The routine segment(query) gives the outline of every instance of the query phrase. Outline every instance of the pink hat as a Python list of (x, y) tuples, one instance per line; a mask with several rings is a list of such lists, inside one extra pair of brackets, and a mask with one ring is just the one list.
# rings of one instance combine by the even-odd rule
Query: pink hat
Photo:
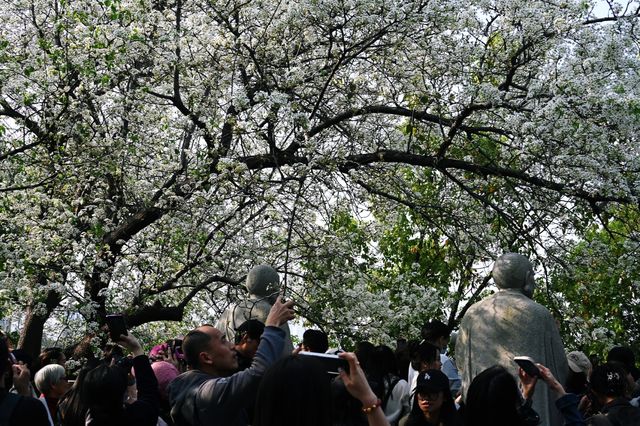
[[(165, 355), (169, 353), (170, 349), (167, 343), (163, 343), (155, 346), (150, 350), (149, 354), (149, 358), (153, 361), (159, 360), (163, 360), (163, 357), (159, 354), (161, 353)], [(177, 360), (184, 360), (184, 355), (182, 351), (181, 347), (176, 347), (173, 353)]]
[(154, 346), (149, 353), (149, 357), (153, 360), (160, 358), (159, 353), (160, 352), (162, 352), (166, 354), (167, 352), (168, 347), (167, 347), (166, 343), (165, 343)]
[(158, 361), (151, 364), (151, 366), (157, 379), (158, 383), (159, 390), (161, 398), (168, 399), (167, 388), (168, 386), (180, 373), (176, 367), (172, 364), (168, 362), (164, 361)]

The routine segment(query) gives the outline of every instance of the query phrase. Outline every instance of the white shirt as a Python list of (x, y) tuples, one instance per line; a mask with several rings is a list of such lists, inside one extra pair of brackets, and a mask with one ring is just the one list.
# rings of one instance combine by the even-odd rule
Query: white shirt
[[(449, 384), (452, 395), (456, 395), (461, 387), (461, 379), (458, 373), (457, 368), (453, 360), (444, 354), (440, 354), (440, 360), (442, 365), (441, 370), (449, 379)], [(417, 382), (418, 372), (414, 370), (409, 363), (408, 377), (408, 381), (410, 384), (410, 394), (414, 394)]]
[(409, 393), (409, 383), (401, 378), (395, 385), (388, 400), (384, 409), (385, 416), (390, 424), (396, 424), (402, 416), (408, 412), (407, 408), (405, 408)]

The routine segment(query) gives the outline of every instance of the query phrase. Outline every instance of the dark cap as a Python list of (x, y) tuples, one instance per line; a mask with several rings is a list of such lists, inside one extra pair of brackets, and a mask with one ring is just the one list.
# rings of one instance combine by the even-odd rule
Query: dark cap
[(633, 376), (634, 380), (638, 380), (640, 377), (640, 370), (636, 367), (635, 362), (635, 356), (633, 352), (629, 347), (622, 346), (618, 346), (612, 348), (609, 352), (607, 358), (607, 362), (619, 362), (623, 364), (626, 368)]
[(626, 374), (621, 365), (609, 362), (594, 368), (590, 378), (591, 388), (595, 391), (603, 395), (614, 397), (619, 397), (624, 395), (627, 383)]
[(430, 369), (418, 375), (416, 386), (416, 392), (420, 393), (425, 392), (430, 392), (449, 391), (449, 379), (442, 371)]

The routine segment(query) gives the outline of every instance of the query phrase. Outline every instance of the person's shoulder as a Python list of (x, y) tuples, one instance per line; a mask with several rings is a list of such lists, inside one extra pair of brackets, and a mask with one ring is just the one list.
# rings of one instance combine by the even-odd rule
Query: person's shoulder
[(397, 378), (397, 375), (396, 377), (396, 381), (393, 387), (392, 392), (397, 393), (403, 393), (406, 391), (408, 392), (410, 388), (408, 381), (401, 378)]
[(32, 397), (26, 396), (22, 396), (18, 395), (19, 400), (16, 405), (16, 409), (20, 408), (27, 409), (32, 409), (36, 410), (45, 409), (45, 407), (43, 403), (40, 399)]
[(169, 393), (174, 393), (179, 392), (184, 389), (193, 387), (198, 386), (210, 380), (214, 380), (217, 378), (198, 370), (193, 370), (189, 370), (179, 375), (174, 379), (171, 382), (168, 387)]
[(408, 414), (406, 415), (400, 419), (398, 425), (401, 426), (407, 426), (408, 424), (409, 415)]
[(464, 426), (461, 413), (457, 410), (454, 410), (448, 413), (450, 414), (448, 415), (446, 420), (443, 424), (447, 426)]
[(11, 417), (11, 424), (30, 425), (36, 426), (45, 425), (49, 425), (48, 415), (44, 404), (39, 399), (25, 396), (20, 396)]
[(586, 420), (586, 424), (589, 426), (612, 426), (612, 424), (609, 420), (607, 416), (603, 414), (597, 414), (595, 415), (590, 417)]
[(626, 415), (640, 420), (640, 408), (633, 406), (630, 401), (625, 398), (617, 398), (605, 406), (604, 410), (602, 411), (612, 415), (618, 415), (619, 413), (623, 413)]

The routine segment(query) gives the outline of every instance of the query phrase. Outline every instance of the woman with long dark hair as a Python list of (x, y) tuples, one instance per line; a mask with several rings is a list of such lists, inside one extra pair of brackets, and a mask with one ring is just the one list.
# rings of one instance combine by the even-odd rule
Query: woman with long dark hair
[[(296, 356), (290, 356), (275, 363), (264, 375), (261, 381), (257, 396), (257, 403), (253, 425), (262, 426), (269, 426), (277, 424), (281, 426), (294, 426), (303, 424), (310, 426), (325, 426), (330, 425), (332, 420), (330, 381), (326, 374), (314, 360), (308, 357)], [(314, 395), (310, 399), (308, 395)], [(318, 406), (323, 408), (318, 410)]]
[[(330, 379), (317, 360), (299, 355), (292, 355), (273, 364), (263, 376), (258, 391), (253, 426), (329, 426), (333, 425)], [(381, 407), (381, 402), (371, 389), (355, 354), (351, 353), (341, 353), (338, 357), (347, 360), (350, 372), (340, 371), (340, 378), (350, 395), (358, 401), (369, 426), (390, 426)]]
[(464, 414), (465, 426), (529, 426), (536, 425), (539, 421), (537, 414), (531, 409), (530, 400), (536, 381), (534, 377), (520, 375), (523, 380), (524, 402), (515, 379), (504, 367), (497, 365), (483, 371), (474, 378), (467, 393), (463, 410)]
[(82, 379), (77, 387), (72, 388), (72, 393), (76, 398), (68, 402), (70, 406), (66, 413), (63, 408), (62, 425), (69, 425), (104, 426), (117, 424), (119, 426), (156, 426), (159, 410), (158, 384), (148, 359), (145, 355), (137, 339), (130, 334), (120, 336), (118, 343), (130, 350), (134, 357), (132, 361), (136, 374), (136, 384), (138, 395), (136, 402), (125, 405), (124, 399), (127, 388), (127, 371), (119, 365), (110, 365), (102, 364), (86, 372)]
[(378, 395), (382, 402), (382, 407), (388, 420), (391, 425), (397, 425), (399, 420), (405, 415), (409, 408), (404, 406), (405, 400), (408, 396), (410, 391), (408, 382), (400, 378), (395, 355), (392, 349), (384, 344), (376, 347), (373, 353), (373, 363), (372, 367), (368, 373), (369, 377), (382, 384), (382, 393)]
[(575, 394), (567, 393), (548, 368), (539, 363), (535, 365), (538, 371), (536, 377), (530, 376), (520, 369), (518, 373), (522, 388), (522, 394), (515, 379), (508, 370), (498, 365), (488, 368), (476, 376), (469, 387), (463, 409), (465, 426), (537, 426), (541, 417), (531, 408), (531, 400), (538, 378), (544, 382), (557, 397), (555, 405), (563, 417), (565, 426), (584, 426), (585, 422), (578, 410), (578, 398)]
[(449, 387), (449, 380), (447, 376), (439, 370), (429, 369), (419, 374), (413, 398), (414, 402), (410, 414), (400, 422), (400, 426), (461, 426), (462, 422), (457, 412)]
[(62, 426), (84, 426), (85, 424), (86, 409), (81, 402), (81, 393), (80, 393), (86, 374), (98, 365), (98, 361), (94, 359), (87, 361), (87, 365), (78, 372), (76, 379), (70, 390), (61, 397), (58, 403), (58, 410), (60, 417)]

